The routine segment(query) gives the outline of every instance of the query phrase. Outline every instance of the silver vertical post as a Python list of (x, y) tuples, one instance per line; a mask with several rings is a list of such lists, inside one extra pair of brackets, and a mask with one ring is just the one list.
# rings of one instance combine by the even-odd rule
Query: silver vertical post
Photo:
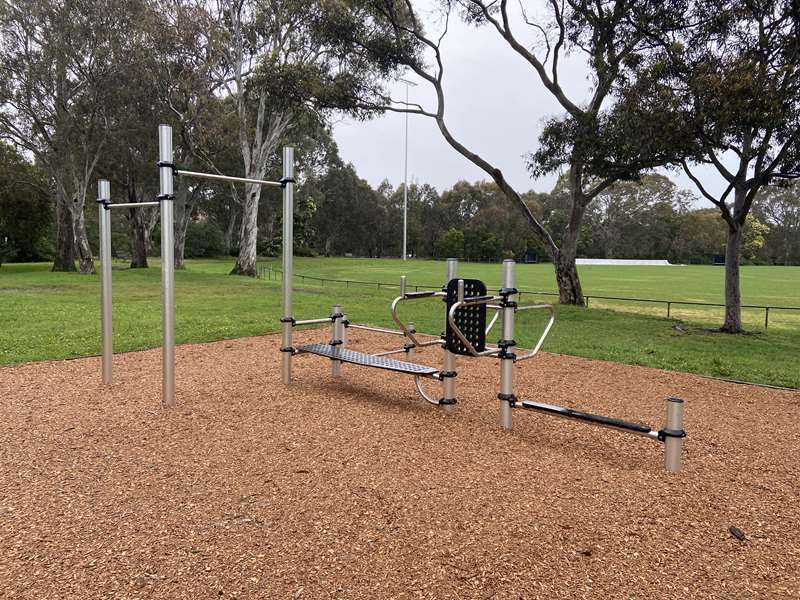
[(499, 343), (501, 350), (500, 356), (501, 362), (500, 412), (499, 421), (501, 426), (506, 429), (511, 429), (513, 424), (512, 406), (513, 396), (513, 368), (514, 364), (513, 349), (515, 318), (515, 309), (513, 305), (509, 306), (509, 301), (513, 302), (513, 293), (508, 293), (515, 290), (514, 261), (506, 258), (503, 263), (503, 273), (501, 294), (504, 299), (502, 303), (502, 339)]
[[(343, 344), (342, 335), (342, 307), (338, 304), (333, 306), (331, 317), (331, 343), (334, 347)], [(337, 377), (341, 375), (341, 361), (337, 360), (331, 360), (331, 375)]]
[(684, 405), (683, 399), (672, 397), (667, 399), (667, 412), (666, 433), (675, 435), (667, 435), (664, 440), (665, 446), (665, 469), (669, 472), (680, 472), (682, 465), (682, 449), (684, 432), (683, 427)]
[(113, 358), (112, 298), (111, 239), (111, 211), (106, 207), (110, 202), (110, 185), (108, 180), (100, 179), (98, 183), (99, 231), (100, 240), (101, 282), (101, 319), (102, 341), (102, 379), (104, 384), (108, 385), (112, 384)]
[(283, 291), (282, 342), (282, 382), (288, 385), (291, 381), (291, 361), (294, 350), (292, 344), (292, 280), (293, 258), (293, 225), (294, 211), (293, 204), (294, 168), (293, 147), (283, 147), (283, 227), (282, 241), (283, 249), (282, 257), (283, 279), (282, 283)]
[(174, 273), (174, 216), (172, 127), (163, 124), (158, 127), (159, 139), (160, 185), (161, 241), (162, 318), (163, 337), (162, 344), (162, 404), (166, 407), (173, 407), (175, 403), (175, 330)]
[(405, 297), (406, 293), (407, 282), (405, 274), (400, 277), (400, 295), (401, 297)]
[[(456, 372), (456, 355), (445, 348), (444, 350), (442, 375), (443, 379), (443, 396), (441, 403), (445, 410), (449, 411), (454, 409), (456, 401), (456, 384), (455, 380)], [(446, 259), (446, 277), (445, 288), (449, 282), (457, 277), (458, 261), (455, 257)], [(448, 328), (447, 316), (445, 316), (445, 330)]]

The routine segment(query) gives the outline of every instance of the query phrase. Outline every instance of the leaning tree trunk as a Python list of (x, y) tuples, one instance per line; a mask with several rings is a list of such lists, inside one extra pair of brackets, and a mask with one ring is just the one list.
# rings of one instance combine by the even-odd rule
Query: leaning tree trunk
[(185, 268), (185, 245), (188, 226), (191, 219), (192, 207), (189, 201), (188, 184), (184, 178), (179, 178), (178, 185), (175, 194), (175, 228), (174, 251), (174, 264), (175, 268), (181, 269)]
[(79, 271), (84, 274), (95, 274), (95, 269), (93, 255), (86, 230), (84, 214), (84, 202), (76, 197), (72, 207), (72, 213), (74, 234), (75, 246), (79, 263)]
[(741, 314), (740, 269), (740, 263), (744, 225), (729, 225), (726, 248), (725, 263), (725, 316), (724, 323), (720, 330), (727, 333), (739, 333), (743, 332)]
[(582, 306), (586, 305), (576, 265), (577, 245), (586, 202), (583, 197), (572, 196), (572, 205), (569, 222), (561, 243), (559, 247), (551, 250), (551, 251), (559, 293), (559, 303), (568, 304)]
[(235, 274), (256, 277), (257, 273), (257, 244), (258, 226), (257, 221), (261, 186), (247, 184), (245, 192), (245, 197), (242, 214), (242, 222), (240, 230), (240, 241), (239, 252), (236, 264), (230, 274)]
[(559, 292), (559, 302), (562, 304), (568, 304), (584, 306), (585, 302), (579, 277), (576, 266), (575, 255), (567, 253), (561, 248), (554, 253), (553, 258), (556, 280)]
[(66, 197), (62, 190), (58, 190), (56, 194), (56, 211), (57, 225), (55, 254), (53, 264), (52, 271), (57, 272), (74, 272), (77, 270), (75, 262), (75, 255), (74, 232), (72, 218), (72, 212), (66, 204)]

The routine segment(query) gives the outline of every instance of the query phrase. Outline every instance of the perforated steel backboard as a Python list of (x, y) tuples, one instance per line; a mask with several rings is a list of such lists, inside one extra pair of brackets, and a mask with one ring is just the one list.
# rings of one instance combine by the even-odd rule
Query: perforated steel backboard
[[(455, 323), (467, 339), (478, 352), (485, 350), (486, 304), (479, 304), (460, 308), (454, 314)], [(463, 355), (471, 355), (462, 342), (452, 330), (448, 321), (445, 338), (446, 348), (453, 353)], [(485, 296), (487, 291), (485, 285), (482, 281), (474, 279), (464, 279), (464, 288), (465, 298), (481, 296)], [(446, 290), (446, 303), (448, 314), (451, 307), (457, 302), (458, 288), (458, 279), (453, 279), (448, 284)]]

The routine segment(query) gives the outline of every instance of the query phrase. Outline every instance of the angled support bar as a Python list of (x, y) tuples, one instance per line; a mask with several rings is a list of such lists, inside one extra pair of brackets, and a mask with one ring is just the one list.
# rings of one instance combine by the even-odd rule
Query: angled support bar
[(542, 305), (530, 305), (517, 308), (517, 311), (537, 309), (547, 309), (551, 313), (547, 324), (537, 343), (530, 353), (515, 358), (517, 362), (531, 359), (537, 355), (555, 322), (555, 312), (553, 306), (548, 304)]

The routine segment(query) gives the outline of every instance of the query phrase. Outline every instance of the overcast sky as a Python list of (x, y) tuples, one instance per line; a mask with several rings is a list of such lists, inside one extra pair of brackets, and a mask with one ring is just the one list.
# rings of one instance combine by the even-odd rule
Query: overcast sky
[[(472, 27), (452, 19), (442, 50), (445, 68), (446, 122), (457, 139), (498, 166), (518, 190), (550, 191), (556, 176), (532, 179), (526, 169), (526, 155), (536, 149), (544, 118), (562, 114), (563, 110), (541, 84), (532, 68), (519, 57), (493, 29)], [(403, 182), (404, 114), (391, 113), (364, 123), (347, 119), (334, 124), (334, 134), (344, 160), (353, 163), (358, 173), (374, 187), (386, 178), (395, 187)], [(442, 138), (433, 119), (411, 114), (409, 118), (409, 182), (430, 183), (441, 192), (460, 180), (485, 180), (489, 177), (451, 148)], [(573, 100), (584, 100), (589, 96), (588, 71), (578, 58), (564, 62), (561, 71), (561, 83)], [(419, 86), (410, 88), (410, 100), (419, 102), (429, 109), (434, 107), (429, 85), (410, 75), (409, 79), (419, 81)], [(720, 190), (724, 185), (712, 169), (701, 172), (703, 183), (712, 191)], [(680, 187), (695, 191), (693, 184), (681, 173), (667, 173)], [(395, 100), (404, 97), (405, 87), (400, 83), (396, 88)], [(698, 201), (697, 206), (712, 206), (706, 200)]]

